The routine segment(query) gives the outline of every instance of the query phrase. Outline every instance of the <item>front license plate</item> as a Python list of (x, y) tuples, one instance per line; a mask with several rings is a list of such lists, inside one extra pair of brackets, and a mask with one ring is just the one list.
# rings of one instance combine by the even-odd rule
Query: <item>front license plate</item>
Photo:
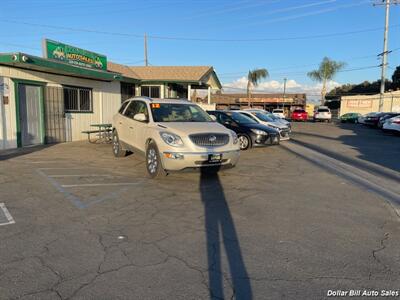
[(222, 154), (209, 154), (208, 158), (208, 162), (211, 163), (217, 163), (221, 162), (222, 158)]

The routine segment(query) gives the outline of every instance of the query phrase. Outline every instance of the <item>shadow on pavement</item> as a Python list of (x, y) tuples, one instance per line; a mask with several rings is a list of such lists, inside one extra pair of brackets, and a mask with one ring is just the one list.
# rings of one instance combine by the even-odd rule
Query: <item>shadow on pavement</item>
[(224, 297), (224, 276), (223, 276), (221, 248), (224, 246), (229, 266), (231, 282), (235, 295), (235, 299), (252, 299), (252, 293), (247, 271), (244, 263), (236, 230), (224, 193), (218, 174), (202, 171), (200, 179), (200, 190), (205, 212), (205, 226), (207, 242), (207, 249), (210, 298), (226, 298), (227, 296)]
[[(354, 134), (342, 135), (336, 137), (326, 136), (317, 133), (303, 132), (296, 132), (292, 140), (304, 146), (320, 152), (324, 154), (354, 166), (363, 168), (373, 172), (399, 180), (399, 176), (395, 176), (390, 172), (385, 172), (380, 166), (400, 173), (400, 156), (397, 154), (400, 153), (400, 139), (396, 136), (386, 134), (378, 129), (372, 128), (358, 124), (344, 124), (338, 123), (336, 127), (346, 130), (351, 130)], [(334, 148), (334, 144), (329, 144), (329, 141), (336, 141), (344, 145), (347, 145), (359, 152), (356, 160), (347, 154), (342, 154)], [(308, 137), (325, 139), (328, 143), (317, 143), (305, 140)], [(374, 167), (372, 164), (363, 164), (361, 160), (378, 165)]]
[(55, 145), (57, 144), (45, 144), (47, 145), (42, 145), (32, 146), (14, 149), (4, 150), (0, 150), (0, 161), (2, 161), (10, 159), (29, 154), (46, 149)]

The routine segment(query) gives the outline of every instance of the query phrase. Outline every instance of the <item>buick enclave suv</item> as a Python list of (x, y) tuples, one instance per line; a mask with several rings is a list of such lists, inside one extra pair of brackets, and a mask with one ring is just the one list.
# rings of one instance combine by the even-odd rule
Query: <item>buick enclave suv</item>
[(125, 156), (128, 151), (145, 153), (146, 165), (149, 176), (153, 178), (166, 174), (170, 171), (176, 171), (191, 168), (205, 168), (217, 170), (221, 167), (234, 167), (239, 160), (239, 143), (236, 133), (216, 122), (203, 110), (197, 105), (186, 100), (158, 99), (153, 99), (146, 97), (135, 97), (124, 102), (113, 120), (113, 152), (116, 157)]

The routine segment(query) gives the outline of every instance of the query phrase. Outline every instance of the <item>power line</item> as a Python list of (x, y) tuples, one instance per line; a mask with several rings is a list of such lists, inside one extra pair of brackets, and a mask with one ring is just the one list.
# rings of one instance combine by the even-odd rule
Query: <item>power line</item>
[[(363, 70), (368, 69), (378, 68), (381, 66), (372, 65), (374, 66), (367, 66), (357, 67), (349, 69), (346, 69), (338, 71), (339, 72), (347, 72)], [(304, 74), (309, 71), (307, 70), (301, 70), (303, 71), (287, 72), (273, 73), (274, 76), (281, 75), (292, 75), (297, 74), (299, 75)], [(238, 77), (234, 75), (229, 75), (230, 74), (236, 74), (243, 75), (246, 73), (242, 72), (231, 72), (233, 73), (224, 73), (218, 74), (218, 76), (227, 78), (230, 77)], [(226, 76), (227, 74), (228, 74), (228, 76)]]
[[(271, 38), (261, 38), (239, 39), (206, 38), (186, 37), (171, 36), (153, 35), (148, 35), (148, 38), (152, 39), (165, 40), (193, 41), (204, 42), (266, 42), (279, 41), (302, 40), (325, 38), (358, 34), (363, 33), (379, 31), (384, 29), (381, 27), (377, 27), (375, 28), (370, 28), (352, 31), (332, 33), (328, 33), (315, 35), (302, 36)], [(19, 24), (29, 26), (41, 27), (46, 28), (53, 28), (72, 31), (107, 35), (124, 37), (143, 38), (142, 34), (114, 32), (97, 30), (85, 28), (77, 28), (62, 26), (43, 24), (27, 22), (12, 20), (2, 19), (0, 22), (7, 23)], [(400, 24), (396, 24), (389, 27), (400, 27)]]

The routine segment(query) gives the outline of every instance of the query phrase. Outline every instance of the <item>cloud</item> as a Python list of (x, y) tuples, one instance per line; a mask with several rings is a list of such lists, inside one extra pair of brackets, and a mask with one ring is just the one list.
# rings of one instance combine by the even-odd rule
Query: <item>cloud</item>
[[(309, 100), (313, 100), (315, 101), (319, 99), (322, 87), (322, 83), (311, 84), (311, 85), (306, 84), (302, 84), (293, 79), (289, 79), (286, 83), (286, 93), (306, 93)], [(252, 93), (283, 93), (284, 85), (283, 81), (270, 80), (261, 82), (256, 88), (252, 88)], [(223, 91), (226, 93), (245, 93), (247, 86), (247, 77), (242, 77), (230, 82), (223, 84)], [(327, 85), (327, 90), (329, 91), (336, 87), (341, 85), (340, 83), (333, 81), (329, 81)]]

